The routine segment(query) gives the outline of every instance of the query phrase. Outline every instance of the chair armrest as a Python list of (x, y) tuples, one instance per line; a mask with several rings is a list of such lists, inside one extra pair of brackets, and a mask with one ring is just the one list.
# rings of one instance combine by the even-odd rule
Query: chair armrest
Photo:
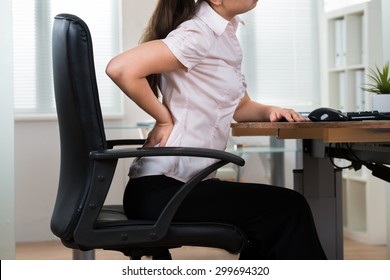
[(240, 166), (243, 166), (245, 163), (244, 159), (236, 155), (223, 151), (212, 149), (201, 148), (187, 147), (154, 147), (156, 148), (118, 149), (114, 150), (96, 151), (90, 153), (90, 158), (97, 160), (104, 160), (125, 158), (138, 157), (163, 156), (177, 156), (198, 157), (211, 158), (218, 159), (230, 162)]
[[(169, 201), (153, 225), (141, 225), (134, 227), (124, 228), (128, 235), (131, 235), (134, 242), (154, 242), (163, 238), (167, 233), (177, 210), (188, 194), (205, 178), (214, 171), (223, 166), (229, 163), (233, 163), (243, 167), (245, 163), (244, 159), (236, 155), (223, 151), (211, 149), (188, 147), (158, 147), (154, 148), (133, 148), (98, 151), (90, 152), (90, 158), (95, 161), (95, 172), (100, 175), (94, 179), (99, 187), (91, 189), (87, 204), (94, 208), (101, 208), (97, 205), (103, 205), (104, 200), (98, 201), (103, 197), (102, 193), (107, 193), (111, 183), (112, 175), (108, 181), (109, 176), (104, 177), (103, 173), (113, 174), (118, 159), (123, 158), (157, 156), (177, 156), (196, 157), (213, 158), (218, 160), (209, 166), (201, 170), (180, 188), (180, 189)], [(83, 214), (78, 227), (78, 231), (83, 232), (83, 227), (87, 227), (90, 222), (95, 223), (99, 212), (96, 212), (96, 217), (91, 217), (90, 213), (86, 216), (86, 220), (82, 222)], [(101, 234), (110, 236), (110, 229), (100, 229)], [(86, 245), (89, 241), (89, 237), (81, 234), (78, 238), (82, 238)]]
[(144, 139), (117, 139), (113, 140), (107, 140), (106, 142), (109, 150), (116, 146), (134, 145), (142, 145), (146, 142), (145, 141)]
[(172, 197), (163, 210), (154, 225), (154, 231), (149, 234), (151, 238), (155, 239), (159, 239), (164, 237), (168, 231), (170, 225), (178, 208), (190, 192), (205, 178), (214, 171), (225, 165), (230, 162), (221, 160), (209, 166), (200, 171), (181, 187), (173, 197)]

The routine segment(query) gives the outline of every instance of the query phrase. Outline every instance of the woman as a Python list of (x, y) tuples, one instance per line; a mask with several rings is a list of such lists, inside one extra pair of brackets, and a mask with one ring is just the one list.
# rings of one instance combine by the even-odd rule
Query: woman
[[(145, 146), (190, 146), (224, 150), (229, 136), (231, 121), (290, 121), (305, 121), (304, 117), (293, 110), (256, 103), (249, 98), (244, 77), (241, 72), (242, 52), (235, 33), (241, 21), (238, 15), (256, 8), (257, 0), (197, 0), (160, 0), (144, 35), (144, 43), (113, 58), (107, 67), (107, 73), (125, 94), (157, 121), (147, 138)], [(309, 206), (304, 198), (295, 191), (273, 186), (221, 181), (210, 177), (205, 180), (186, 198), (175, 217), (175, 221), (213, 221), (234, 224), (246, 232), (253, 244), (241, 253), (240, 259), (326, 259), (325, 255), (319, 242)], [(172, 157), (166, 158), (155, 157), (137, 159), (130, 168), (130, 179), (123, 198), (127, 216), (155, 219), (172, 196), (194, 173), (213, 162), (209, 159)], [(162, 103), (157, 99), (158, 89), (164, 98)]]

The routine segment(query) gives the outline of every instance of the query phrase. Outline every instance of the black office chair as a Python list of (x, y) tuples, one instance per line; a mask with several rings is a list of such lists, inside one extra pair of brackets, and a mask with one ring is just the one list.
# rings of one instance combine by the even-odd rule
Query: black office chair
[[(238, 253), (247, 245), (247, 239), (244, 233), (233, 225), (218, 223), (172, 223), (176, 211), (187, 194), (207, 175), (230, 162), (243, 166), (245, 161), (241, 158), (225, 152), (207, 149), (193, 148), (165, 148), (113, 147), (121, 145), (141, 145), (143, 140), (106, 140), (95, 74), (91, 36), (87, 25), (77, 16), (66, 14), (61, 14), (55, 17), (53, 29), (53, 64), (55, 95), (60, 134), (61, 156), (60, 176), (57, 196), (51, 222), (51, 231), (59, 237), (66, 247), (86, 251), (95, 249), (118, 250), (133, 259), (139, 259), (143, 256), (153, 256), (153, 259), (171, 259), (168, 249), (188, 245), (221, 248), (232, 253)], [(130, 220), (126, 218), (121, 205), (104, 205), (105, 200), (119, 159), (133, 157), (146, 157), (149, 156), (179, 156), (206, 157), (218, 159), (215, 163), (200, 172), (185, 184), (183, 188), (173, 197), (156, 221), (140, 220)]]

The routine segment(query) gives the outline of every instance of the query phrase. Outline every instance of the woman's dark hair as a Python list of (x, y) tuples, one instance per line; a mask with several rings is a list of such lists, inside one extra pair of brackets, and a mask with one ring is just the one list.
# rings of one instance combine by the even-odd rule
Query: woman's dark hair
[[(141, 42), (146, 42), (154, 40), (164, 39), (169, 33), (175, 29), (182, 23), (187, 20), (191, 19), (195, 15), (196, 9), (196, 4), (195, 0), (159, 0), (157, 6), (141, 39)], [(161, 74), (153, 74), (149, 76), (148, 75), (147, 79), (152, 89), (156, 96), (158, 96), (158, 88), (160, 84), (161, 78)], [(198, 0), (197, 2), (205, 1), (203, 0)]]

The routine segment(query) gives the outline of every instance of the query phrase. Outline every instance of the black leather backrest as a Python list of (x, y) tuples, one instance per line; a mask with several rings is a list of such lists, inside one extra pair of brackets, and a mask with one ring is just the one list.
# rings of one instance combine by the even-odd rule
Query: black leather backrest
[(79, 18), (73, 15), (61, 14), (54, 18), (52, 43), (54, 85), (61, 146), (61, 162), (59, 186), (54, 210), (51, 222), (51, 229), (58, 237), (68, 240), (72, 238), (73, 231), (79, 217), (80, 210), (84, 205), (85, 198), (87, 194), (91, 175), (91, 162), (89, 158), (90, 151), (107, 149), (96, 80), (91, 36), (87, 25)]

